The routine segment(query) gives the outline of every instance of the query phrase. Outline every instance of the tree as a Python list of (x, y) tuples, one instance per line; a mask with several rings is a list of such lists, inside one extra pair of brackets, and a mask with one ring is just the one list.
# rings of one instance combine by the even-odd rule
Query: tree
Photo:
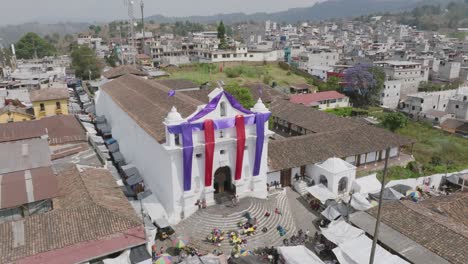
[(332, 76), (325, 82), (321, 82), (318, 86), (319, 91), (337, 91), (341, 88), (340, 81), (341, 83), (341, 79), (337, 77), (333, 76)]
[(73, 48), (71, 55), (72, 61), (72, 67), (75, 71), (75, 74), (80, 78), (89, 80), (89, 76), (93, 79), (100, 77), (100, 64), (98, 60), (94, 51), (89, 47), (84, 45), (80, 45)]
[(362, 107), (366, 107), (379, 104), (380, 96), (383, 86), (385, 79), (385, 72), (379, 67), (363, 64), (357, 64), (352, 67), (346, 70), (345, 75), (345, 80), (347, 88), (349, 89), (347, 93), (355, 106)]
[(251, 93), (249, 89), (242, 87), (241, 88), (237, 82), (231, 82), (226, 85), (224, 89), (236, 99), (244, 108), (249, 109), (253, 107), (255, 103), (255, 102)]
[(32, 59), (37, 55), (38, 58), (41, 58), (45, 56), (53, 56), (56, 51), (54, 46), (45, 40), (35, 33), (29, 32), (22, 37), (15, 45), (16, 50), (16, 54), (19, 59)]
[(218, 26), (217, 29), (217, 36), (220, 41), (219, 49), (225, 49), (227, 48), (226, 37), (226, 29), (224, 25), (223, 21), (221, 21)]
[(397, 112), (393, 112), (385, 115), (382, 120), (381, 125), (385, 128), (389, 129), (390, 131), (395, 132), (397, 129), (406, 127), (408, 121), (406, 116), (401, 113)]
[(108, 65), (112, 67), (113, 67), (117, 66), (117, 62), (119, 62), (119, 59), (116, 51), (114, 49), (109, 56), (105, 56), (105, 60)]

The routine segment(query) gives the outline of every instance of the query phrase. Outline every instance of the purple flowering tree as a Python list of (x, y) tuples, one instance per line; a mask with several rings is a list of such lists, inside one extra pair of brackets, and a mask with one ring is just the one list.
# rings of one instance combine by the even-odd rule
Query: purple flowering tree
[(352, 67), (346, 70), (344, 78), (346, 85), (348, 89), (348, 94), (355, 106), (363, 107), (367, 106), (376, 105), (379, 103), (379, 97), (380, 93), (383, 88), (383, 84), (385, 80), (385, 73), (381, 68), (367, 64), (357, 64)]

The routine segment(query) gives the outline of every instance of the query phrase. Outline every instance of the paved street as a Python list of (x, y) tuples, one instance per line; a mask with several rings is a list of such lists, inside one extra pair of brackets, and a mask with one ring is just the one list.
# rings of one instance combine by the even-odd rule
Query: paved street
[(296, 192), (291, 189), (292, 188), (286, 187), (286, 193), (288, 200), (291, 212), (298, 231), (299, 230), (302, 229), (304, 232), (309, 229), (311, 235), (315, 234), (316, 230), (315, 226), (314, 226), (313, 222), (317, 217), (316, 213), (311, 210), (307, 205), (304, 199)]

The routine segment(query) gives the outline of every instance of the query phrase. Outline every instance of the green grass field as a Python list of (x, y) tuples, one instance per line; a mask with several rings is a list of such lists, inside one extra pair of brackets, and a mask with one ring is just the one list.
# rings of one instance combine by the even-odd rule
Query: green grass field
[[(263, 82), (266, 75), (269, 80), (270, 85), (274, 81), (280, 86), (286, 86), (294, 84), (304, 83), (308, 81), (304, 77), (294, 74), (282, 69), (275, 63), (271, 63), (264, 65), (257, 66), (246, 64), (235, 66), (227, 66), (223, 68), (223, 72), (220, 72), (219, 66), (212, 64), (196, 64), (188, 66), (184, 66), (179, 68), (174, 68), (167, 70), (171, 75), (166, 78), (175, 79), (188, 79), (198, 84), (202, 84), (208, 82), (215, 83), (220, 80), (222, 80), (226, 83), (232, 81), (236, 81), (240, 84), (251, 82)], [(226, 73), (234, 70), (241, 72), (239, 76), (229, 77)]]
[[(468, 140), (434, 128), (430, 125), (425, 123), (408, 120), (407, 126), (396, 131), (396, 133), (416, 140), (412, 152), (415, 158), (416, 162), (405, 168), (401, 167), (391, 167), (389, 171), (387, 180), (391, 180), (420, 177), (439, 173), (452, 172), (468, 169)], [(367, 109), (358, 109), (350, 107), (346, 108), (339, 108), (326, 111), (339, 116), (350, 117), (353, 110), (362, 111), (366, 111), (369, 116), (373, 116), (380, 119), (386, 114), (381, 108), (375, 107), (371, 107)], [(403, 150), (406, 154), (411, 152), (411, 145)], [(383, 171), (378, 171), (380, 178)], [(412, 169), (411, 166), (420, 168), (418, 169)], [(357, 175), (361, 177), (366, 175)]]

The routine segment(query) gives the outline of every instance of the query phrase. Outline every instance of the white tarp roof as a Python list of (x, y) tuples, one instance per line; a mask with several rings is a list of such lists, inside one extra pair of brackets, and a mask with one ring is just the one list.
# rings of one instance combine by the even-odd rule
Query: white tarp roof
[(349, 224), (342, 220), (337, 221), (333, 221), (329, 224), (327, 228), (321, 228), (322, 234), (330, 241), (337, 245), (349, 240), (354, 239), (364, 234), (364, 231), (353, 226)]
[(154, 194), (152, 194), (142, 199), (141, 201), (143, 208), (151, 219), (153, 222), (157, 219), (168, 219), (168, 218), (167, 214), (164, 208)]
[(278, 251), (285, 261), (285, 264), (305, 264), (303, 263), (312, 264), (324, 264), (324, 262), (316, 255), (311, 251), (304, 246), (300, 246), (282, 247), (278, 247)]
[[(348, 240), (338, 245), (340, 252), (337, 253), (342, 255), (346, 261), (344, 263), (368, 264), (369, 262), (372, 245), (372, 240), (364, 234), (356, 238)], [(382, 246), (377, 245), (375, 253), (375, 263), (384, 264), (404, 264), (409, 263), (399, 257), (390, 253), (381, 247)]]
[(104, 264), (131, 264), (130, 257), (130, 250), (128, 249), (124, 251), (117, 257), (115, 258), (107, 258), (102, 260)]
[(361, 194), (359, 193), (355, 193), (352, 195), (351, 202), (351, 206), (355, 209), (360, 211), (364, 211), (369, 209), (374, 206)]
[(356, 179), (353, 183), (353, 190), (360, 193), (364, 194), (373, 193), (379, 192), (381, 189), (381, 183), (376, 177), (377, 174), (372, 174), (367, 176)]
[(321, 212), (322, 215), (329, 220), (332, 221), (341, 216), (341, 214), (338, 210), (338, 209), (332, 206), (328, 206), (326, 209)]
[(338, 197), (335, 194), (328, 190), (329, 189), (322, 184), (319, 184), (314, 186), (308, 187), (306, 189), (311, 195), (318, 199), (319, 199), (322, 204), (325, 204), (326, 201), (330, 199), (334, 200)]

